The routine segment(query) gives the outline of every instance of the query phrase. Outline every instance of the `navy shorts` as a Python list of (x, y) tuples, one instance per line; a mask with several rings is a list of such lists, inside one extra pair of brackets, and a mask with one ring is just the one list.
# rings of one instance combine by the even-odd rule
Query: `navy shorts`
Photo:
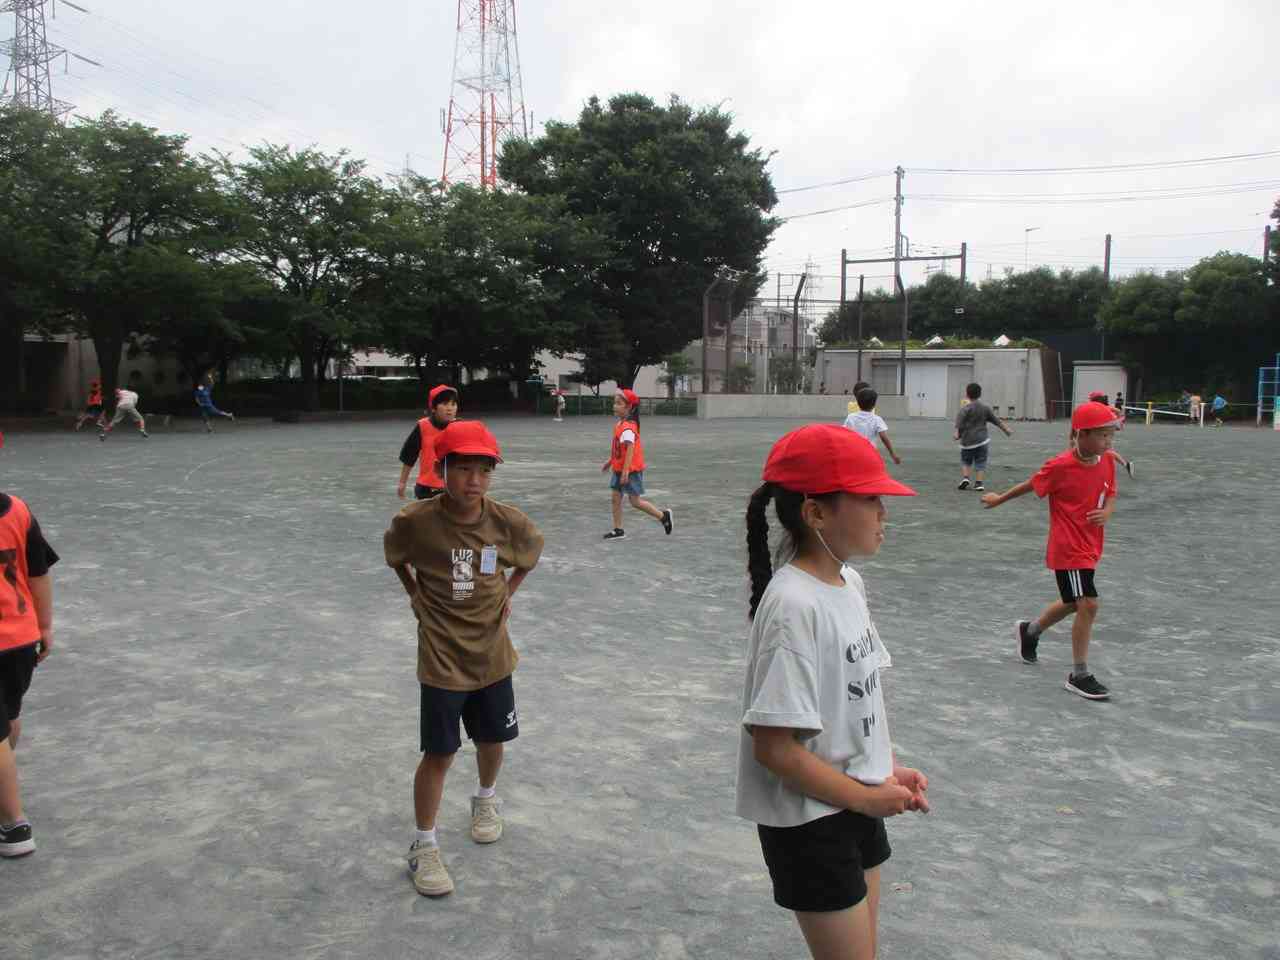
[(0, 740), (8, 739), (11, 731), (11, 722), (20, 716), (23, 698), (29, 687), (36, 664), (37, 644), (33, 644), (0, 654)]
[(1095, 571), (1091, 569), (1076, 569), (1072, 570), (1054, 570), (1062, 601), (1067, 604), (1071, 604), (1081, 597), (1097, 598), (1098, 596), (1094, 580)]
[(518, 736), (518, 722), (511, 676), (481, 689), (472, 691), (452, 691), (421, 684), (420, 739), (422, 753), (452, 755), (461, 747), (459, 719), (465, 728), (468, 738), (477, 743), (498, 743), (513, 740)]
[(961, 456), (962, 464), (972, 467), (977, 470), (985, 470), (988, 463), (989, 449), (989, 445), (985, 444), (983, 446), (961, 450)]
[(631, 495), (643, 495), (645, 491), (643, 480), (643, 471), (632, 471), (628, 476), (628, 480), (625, 485), (620, 482), (621, 474), (614, 471), (610, 484), (610, 489), (619, 491), (624, 494)]
[(865, 873), (888, 860), (891, 852), (883, 820), (848, 811), (842, 811), (799, 826), (782, 828), (759, 825), (758, 832), (765, 861), (773, 882), (775, 903), (786, 909), (802, 912), (824, 912), (842, 910), (855, 906), (867, 897)]

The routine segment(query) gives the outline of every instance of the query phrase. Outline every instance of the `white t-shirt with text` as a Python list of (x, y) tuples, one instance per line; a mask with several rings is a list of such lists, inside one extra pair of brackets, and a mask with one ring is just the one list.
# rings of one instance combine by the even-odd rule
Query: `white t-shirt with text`
[(872, 411), (859, 411), (848, 416), (844, 422), (845, 427), (858, 433), (873, 443), (880, 433), (888, 431), (887, 423), (877, 414)]
[(892, 773), (892, 750), (880, 681), (880, 670), (892, 662), (871, 619), (860, 574), (846, 566), (844, 587), (827, 584), (788, 563), (774, 574), (758, 606), (749, 637), (739, 747), (736, 812), (745, 819), (775, 827), (797, 826), (840, 811), (821, 801), (793, 790), (753, 758), (753, 726), (794, 728), (802, 746), (839, 771), (870, 786), (884, 782)]

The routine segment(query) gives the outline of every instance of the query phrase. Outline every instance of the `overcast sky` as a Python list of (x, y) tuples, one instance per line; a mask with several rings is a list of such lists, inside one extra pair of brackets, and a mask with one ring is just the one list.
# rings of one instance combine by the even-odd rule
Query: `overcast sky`
[[(525, 99), (537, 122), (575, 119), (586, 98), (637, 90), (662, 101), (673, 92), (694, 105), (724, 104), (756, 146), (773, 155), (769, 168), (779, 191), (905, 167), (903, 229), (917, 254), (969, 245), (971, 279), (1039, 264), (1082, 269), (1101, 262), (1105, 233), (1113, 233), (1113, 275), (1186, 266), (1222, 248), (1261, 255), (1262, 231), (1280, 189), (1280, 67), (1267, 64), (1267, 40), (1280, 36), (1280, 5), (1273, 0), (1044, 2), (763, 3), (752, 0), (523, 0), (517, 7)], [(54, 94), (90, 115), (109, 107), (165, 130), (190, 134), (193, 149), (232, 149), (264, 140), (348, 148), (380, 175), (405, 166), (438, 177), (444, 148), (438, 111), (448, 103), (457, 14), (456, 0), (222, 0), (214, 5), (182, 0), (77, 0), (87, 15), (59, 3), (48, 39), (103, 64), (55, 65)], [(892, 202), (790, 220), (780, 228), (768, 255), (770, 269), (792, 275), (815, 263), (818, 297), (838, 298), (839, 250), (860, 258), (892, 254)], [(783, 218), (893, 197), (892, 175), (837, 186), (783, 193), (775, 213)], [(1263, 152), (1268, 158), (1188, 166), (1045, 175), (926, 173), (927, 168), (1014, 169), (1159, 163)], [(1097, 203), (1079, 194), (1136, 195), (1142, 199)], [(850, 267), (870, 278), (891, 272), (884, 266)], [(923, 279), (923, 264), (914, 264), (907, 280)], [(1162, 189), (1180, 199), (1152, 199)]]

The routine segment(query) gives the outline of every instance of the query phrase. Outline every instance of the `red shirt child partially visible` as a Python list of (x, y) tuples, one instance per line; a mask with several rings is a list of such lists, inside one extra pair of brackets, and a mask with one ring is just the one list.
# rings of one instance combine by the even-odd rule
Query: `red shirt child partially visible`
[(1088, 512), (1104, 508), (1108, 498), (1116, 495), (1115, 460), (1104, 455), (1095, 463), (1084, 462), (1071, 450), (1056, 456), (1045, 463), (1030, 481), (1037, 496), (1049, 499), (1050, 524), (1046, 554), (1046, 565), (1053, 570), (1095, 569), (1103, 552), (1105, 527), (1088, 520)]

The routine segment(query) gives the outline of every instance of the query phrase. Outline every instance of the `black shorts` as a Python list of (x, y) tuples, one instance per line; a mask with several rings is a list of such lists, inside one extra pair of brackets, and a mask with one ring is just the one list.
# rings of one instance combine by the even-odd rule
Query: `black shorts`
[(1062, 601), (1067, 604), (1071, 604), (1081, 597), (1097, 598), (1098, 594), (1094, 582), (1095, 571), (1091, 569), (1077, 569), (1073, 570), (1054, 570)]
[(477, 691), (452, 691), (421, 684), (420, 739), (422, 753), (450, 755), (460, 749), (459, 719), (464, 725), (468, 738), (477, 743), (497, 743), (510, 741), (518, 737), (518, 726), (512, 681), (510, 676)]
[(823, 912), (847, 909), (863, 901), (868, 893), (864, 873), (888, 860), (891, 852), (883, 820), (848, 811), (842, 811), (799, 826), (782, 828), (759, 825), (758, 830), (764, 858), (773, 882), (775, 903), (786, 909), (803, 912)]
[(31, 645), (0, 654), (0, 740), (8, 739), (11, 729), (11, 722), (19, 717), (23, 698), (29, 687), (36, 664), (37, 644)]
[(443, 493), (443, 488), (431, 487), (415, 483), (414, 491), (416, 499), (421, 500), (429, 500)]

